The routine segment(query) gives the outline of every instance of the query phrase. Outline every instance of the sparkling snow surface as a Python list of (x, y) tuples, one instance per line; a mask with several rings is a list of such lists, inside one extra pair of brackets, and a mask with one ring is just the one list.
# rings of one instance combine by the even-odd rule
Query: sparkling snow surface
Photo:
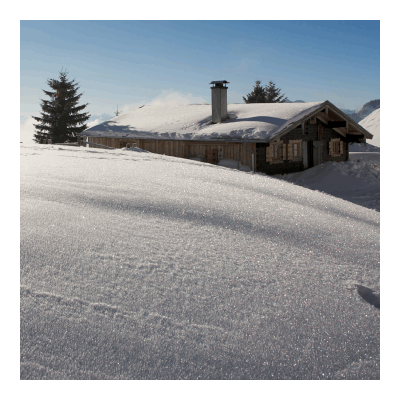
[(108, 150), (22, 144), (21, 153), (21, 379), (380, 379), (379, 353), (380, 309), (369, 302), (370, 288), (379, 294), (379, 213), (337, 198), (277, 179), (199, 162), (136, 151)]
[(86, 130), (83, 134), (90, 136), (111, 136), (116, 137), (191, 140), (206, 140), (218, 138), (242, 139), (246, 140), (267, 139), (271, 138), (292, 123), (307, 115), (319, 107), (323, 102), (303, 103), (228, 104), (228, 113), (229, 119), (219, 124), (211, 124), (211, 105), (180, 105), (176, 106), (160, 105), (147, 105)]

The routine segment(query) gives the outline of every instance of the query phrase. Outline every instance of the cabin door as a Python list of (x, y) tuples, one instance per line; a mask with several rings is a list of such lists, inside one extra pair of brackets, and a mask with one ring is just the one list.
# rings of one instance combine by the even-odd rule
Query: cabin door
[(303, 165), (304, 169), (310, 168), (309, 167), (308, 152), (308, 148), (307, 141), (303, 141), (302, 144), (302, 149)]
[(313, 141), (313, 166), (316, 166), (322, 163), (323, 142), (324, 141)]
[(218, 164), (218, 149), (214, 146), (206, 146), (205, 159), (205, 160), (207, 163)]
[(308, 168), (310, 168), (314, 166), (313, 161), (313, 142), (311, 141), (307, 141), (307, 160)]

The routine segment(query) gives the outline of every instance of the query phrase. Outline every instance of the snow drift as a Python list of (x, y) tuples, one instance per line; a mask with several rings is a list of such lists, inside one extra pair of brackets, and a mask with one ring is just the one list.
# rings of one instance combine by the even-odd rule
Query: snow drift
[(306, 170), (301, 172), (282, 175), (274, 175), (274, 178), (278, 178), (311, 189), (320, 191), (365, 207), (380, 211), (380, 153), (374, 152), (362, 152), (358, 153), (350, 153), (348, 162), (328, 162)]
[(380, 311), (376, 302), (379, 294), (379, 213), (337, 198), (269, 177), (187, 160), (136, 151), (90, 149), (45, 145), (21, 145), (21, 340), (21, 379), (379, 379), (380, 373)]

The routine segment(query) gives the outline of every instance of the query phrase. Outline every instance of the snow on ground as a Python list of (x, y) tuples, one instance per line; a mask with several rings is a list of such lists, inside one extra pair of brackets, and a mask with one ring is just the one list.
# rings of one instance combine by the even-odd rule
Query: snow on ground
[(229, 168), (237, 169), (241, 171), (250, 172), (251, 170), (251, 168), (250, 167), (246, 165), (242, 165), (241, 162), (233, 159), (226, 158), (221, 160), (218, 163), (219, 166), (221, 166)]
[(283, 175), (274, 175), (274, 177), (298, 185), (311, 189), (326, 193), (331, 195), (374, 210), (380, 211), (380, 153), (372, 152), (368, 153), (363, 152), (359, 153), (350, 153), (349, 161), (345, 162), (331, 162), (325, 163), (298, 173), (287, 174)]
[(349, 145), (349, 150), (351, 153), (366, 152), (380, 152), (380, 147), (375, 146), (368, 143), (353, 143)]
[(232, 104), (228, 105), (228, 119), (222, 123), (216, 124), (211, 123), (212, 118), (211, 105), (147, 105), (103, 123), (90, 128), (84, 131), (83, 135), (94, 136), (125, 137), (134, 138), (194, 140), (208, 140), (218, 138), (225, 138), (247, 140), (257, 140), (271, 138), (292, 123), (314, 111), (324, 103), (322, 102), (309, 102), (307, 103), (296, 103)]
[(21, 297), (21, 370), (21, 379), (380, 379), (379, 243), (379, 212), (274, 178), (193, 161), (137, 151), (109, 150), (22, 144), (20, 169)]

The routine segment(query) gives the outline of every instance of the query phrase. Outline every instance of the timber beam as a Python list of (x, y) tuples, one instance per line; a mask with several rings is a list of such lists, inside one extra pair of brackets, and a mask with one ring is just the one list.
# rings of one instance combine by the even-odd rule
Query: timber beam
[[(325, 113), (320, 113), (315, 116), (319, 119), (319, 120), (328, 126), (329, 126), (329, 122), (327, 118)], [(346, 128), (334, 127), (332, 127), (332, 129), (341, 135), (345, 137), (346, 137)]]
[(334, 128), (347, 127), (347, 122), (343, 120), (339, 121), (328, 121), (328, 127), (330, 128)]
[[(346, 131), (349, 132), (349, 130), (353, 130), (354, 131), (355, 126), (347, 121), (348, 120), (344, 120), (341, 116), (336, 114), (333, 110), (329, 109), (328, 113), (329, 117), (328, 120), (337, 122), (342, 121), (344, 121), (346, 124)], [(351, 129), (352, 128), (354, 129)]]

